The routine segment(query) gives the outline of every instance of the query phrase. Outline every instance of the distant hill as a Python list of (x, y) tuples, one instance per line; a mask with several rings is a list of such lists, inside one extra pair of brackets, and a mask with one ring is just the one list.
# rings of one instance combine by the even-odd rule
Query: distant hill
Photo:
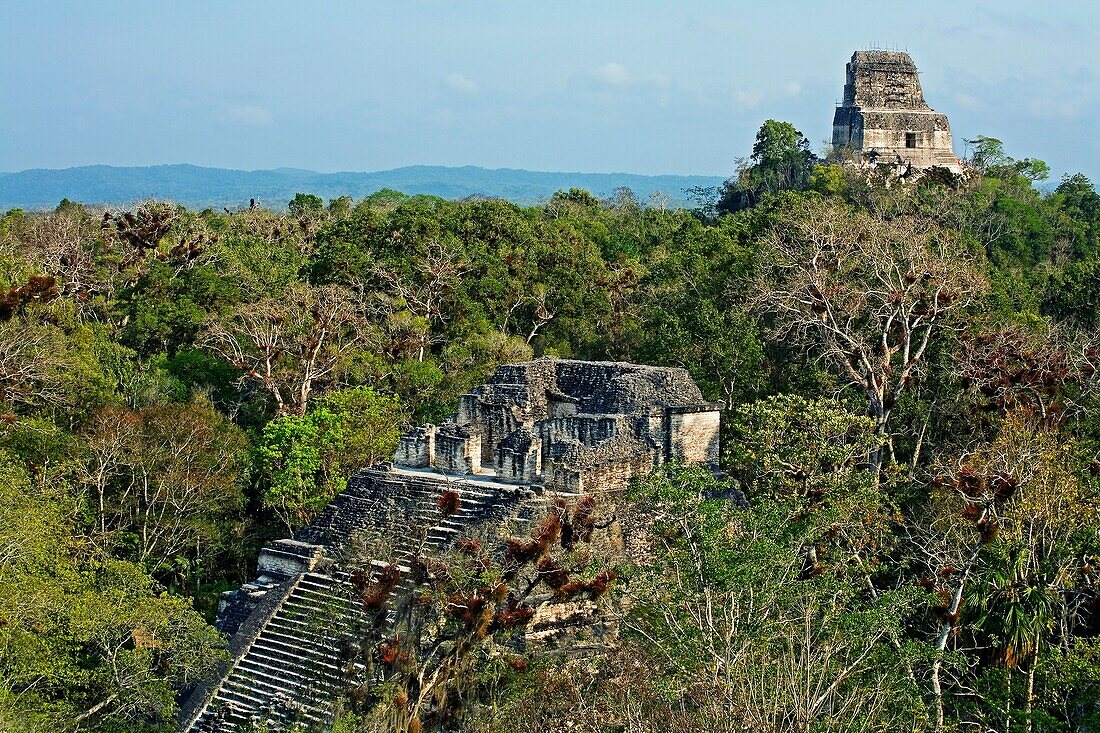
[(298, 192), (311, 193), (329, 199), (344, 195), (361, 197), (387, 187), (409, 194), (428, 194), (455, 200), (477, 195), (510, 200), (522, 204), (538, 203), (560, 189), (583, 188), (600, 197), (608, 196), (621, 187), (629, 187), (643, 201), (656, 192), (666, 193), (675, 207), (690, 204), (684, 190), (695, 186), (716, 186), (722, 182), (721, 177), (548, 172), (472, 167), (413, 166), (375, 172), (320, 173), (292, 168), (249, 171), (203, 167), (181, 164), (137, 167), (88, 166), (63, 169), (34, 169), (13, 173), (0, 173), (0, 209), (53, 207), (63, 198), (87, 204), (127, 204), (148, 197), (167, 199), (195, 208), (216, 207), (238, 208), (247, 205), (250, 197), (271, 208), (281, 208)]

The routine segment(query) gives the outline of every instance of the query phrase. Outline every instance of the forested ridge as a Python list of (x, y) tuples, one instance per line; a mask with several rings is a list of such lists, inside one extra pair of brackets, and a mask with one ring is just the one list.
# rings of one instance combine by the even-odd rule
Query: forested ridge
[[(52, 212), (7, 211), (0, 223), (0, 731), (172, 730), (183, 694), (226, 660), (225, 641), (211, 626), (218, 594), (251, 578), (259, 547), (308, 523), (359, 467), (390, 457), (401, 430), (452, 413), (456, 398), (504, 364), (543, 355), (684, 367), (723, 411), (722, 477), (673, 465), (635, 486), (629, 498), (653, 556), (598, 558), (604, 574), (578, 587), (620, 613), (621, 635), (613, 651), (577, 660), (535, 653), (506, 661), (473, 644), (447, 718), (413, 717), (404, 687), (386, 688), (367, 705), (350, 699), (340, 730), (449, 727), (456, 730), (1087, 731), (1100, 726), (1100, 194), (1079, 174), (1042, 193), (1045, 163), (1010, 157), (993, 138), (979, 138), (969, 175), (934, 172), (912, 183), (814, 157), (793, 126), (768, 121), (737, 175), (720, 191), (695, 190), (697, 209), (674, 209), (623, 190), (606, 201), (574, 188), (533, 207), (492, 199), (446, 200), (385, 190), (360, 199), (296, 195), (286, 210), (196, 211), (158, 200), (106, 211), (64, 201)], [(736, 488), (749, 508), (726, 499)]]
[(0, 208), (52, 206), (64, 196), (89, 203), (127, 202), (153, 195), (192, 207), (232, 208), (251, 198), (281, 208), (299, 190), (330, 198), (342, 195), (366, 196), (384, 187), (412, 194), (424, 194), (458, 199), (475, 194), (501, 198), (521, 204), (533, 204), (553, 194), (556, 190), (578, 186), (604, 196), (620, 187), (629, 187), (639, 195), (647, 197), (654, 191), (668, 191), (681, 204), (686, 202), (681, 192), (684, 187), (714, 185), (722, 180), (715, 176), (673, 176), (603, 173), (542, 172), (518, 169), (491, 169), (478, 167), (412, 166), (382, 171), (321, 173), (307, 170), (286, 168), (248, 171), (179, 164), (131, 167), (85, 166), (62, 169), (36, 169), (0, 174)]

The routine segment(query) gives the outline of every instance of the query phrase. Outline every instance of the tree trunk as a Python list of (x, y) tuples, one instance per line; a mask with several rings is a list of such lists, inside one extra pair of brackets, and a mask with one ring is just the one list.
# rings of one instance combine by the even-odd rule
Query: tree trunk
[(932, 673), (932, 683), (936, 704), (936, 729), (939, 733), (944, 728), (944, 709), (942, 687), (940, 674), (947, 644), (962, 604), (965, 586), (971, 569), (976, 561), (982, 546), (980, 540), (974, 547), (963, 573), (953, 594), (951, 603), (944, 613), (945, 618), (941, 623), (936, 642), (936, 658), (933, 664)]
[(944, 710), (942, 688), (940, 677), (940, 672), (943, 660), (942, 653), (939, 653), (934, 661), (932, 671), (932, 685), (936, 703), (936, 732), (943, 731), (944, 725)]
[(1028, 669), (1028, 680), (1025, 705), (1026, 723), (1026, 729), (1027, 733), (1031, 733), (1033, 725), (1032, 718), (1034, 694), (1035, 674), (1035, 657), (1038, 653), (1035, 653)]

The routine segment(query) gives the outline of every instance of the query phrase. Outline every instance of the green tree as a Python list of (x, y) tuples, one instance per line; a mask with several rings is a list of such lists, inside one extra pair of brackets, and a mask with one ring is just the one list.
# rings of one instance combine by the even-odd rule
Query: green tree
[(0, 728), (11, 731), (146, 730), (148, 725), (172, 725), (177, 711), (176, 693), (210, 674), (225, 658), (224, 640), (195, 613), (186, 600), (170, 596), (137, 565), (115, 559), (90, 545), (70, 517), (73, 498), (62, 485), (35, 485), (11, 457), (0, 451), (0, 619)]
[(1005, 153), (1002, 140), (980, 134), (977, 138), (963, 141), (974, 148), (970, 160), (971, 164), (984, 175), (998, 177), (1022, 176), (1030, 181), (1045, 180), (1049, 175), (1049, 166), (1042, 160), (1028, 158), (1016, 160)]
[(781, 190), (804, 188), (818, 159), (811, 150), (808, 140), (791, 123), (767, 119), (758, 131), (748, 162), (740, 168), (735, 178), (729, 179), (721, 189), (717, 209), (719, 213), (727, 213), (754, 206), (764, 194), (777, 192)]
[(632, 356), (646, 363), (679, 366), (688, 369), (708, 399), (722, 401), (727, 409), (755, 396), (766, 380), (766, 366), (758, 324), (744, 305), (745, 287), (753, 272), (755, 251), (743, 241), (750, 236), (751, 226), (737, 217), (725, 217), (718, 226), (708, 228), (692, 217), (681, 214), (672, 220), (670, 229), (661, 236), (662, 250), (651, 254), (649, 266), (631, 297), (637, 311), (637, 319), (645, 324), (631, 348)]
[[(642, 515), (650, 518), (650, 551), (629, 579), (632, 601), (622, 634), (637, 658), (636, 666), (659, 671), (661, 689), (676, 725), (685, 728), (704, 725), (706, 721), (724, 721), (728, 729), (847, 731), (922, 727), (919, 692), (902, 671), (912, 652), (903, 646), (903, 620), (915, 605), (917, 594), (909, 590), (868, 593), (863, 582), (837, 568), (807, 573), (803, 549), (839, 518), (832, 509), (808, 509), (801, 503), (760, 497), (746, 510), (725, 499), (705, 498), (726, 493), (705, 470), (667, 468), (639, 485), (634, 496)], [(632, 690), (624, 696), (636, 706), (642, 693)]]
[(319, 215), (323, 213), (325, 208), (323, 199), (313, 194), (301, 193), (297, 193), (288, 204), (288, 208), (292, 216), (299, 217)]
[(263, 486), (261, 497), (263, 505), (274, 512), (289, 531), (305, 524), (346, 486), (346, 477), (332, 472), (345, 438), (341, 417), (325, 409), (316, 409), (305, 415), (283, 415), (265, 424), (257, 453)]
[(349, 476), (364, 467), (392, 458), (400, 435), (407, 424), (407, 416), (398, 396), (381, 394), (369, 387), (355, 387), (330, 393), (318, 399), (311, 414), (327, 412), (339, 417), (342, 439), (340, 449), (333, 454), (333, 464), (328, 471), (339, 476)]
[(360, 387), (337, 391), (319, 398), (306, 415), (277, 417), (265, 425), (257, 452), (263, 488), (261, 498), (264, 506), (274, 511), (290, 530), (304, 524), (346, 486), (348, 478), (362, 468), (392, 457), (406, 419), (400, 400), (394, 396), (383, 395), (370, 388)]

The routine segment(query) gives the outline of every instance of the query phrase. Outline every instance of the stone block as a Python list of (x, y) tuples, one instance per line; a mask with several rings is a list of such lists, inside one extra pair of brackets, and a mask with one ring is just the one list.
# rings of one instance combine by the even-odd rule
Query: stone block
[(410, 430), (401, 436), (394, 458), (394, 464), (411, 467), (426, 467), (434, 465), (435, 439), (437, 428), (432, 425), (425, 425)]
[(476, 474), (480, 472), (482, 455), (481, 436), (476, 434), (470, 434), (460, 430), (439, 430), (436, 435), (435, 445), (436, 445), (434, 466), (445, 473), (466, 474)]

